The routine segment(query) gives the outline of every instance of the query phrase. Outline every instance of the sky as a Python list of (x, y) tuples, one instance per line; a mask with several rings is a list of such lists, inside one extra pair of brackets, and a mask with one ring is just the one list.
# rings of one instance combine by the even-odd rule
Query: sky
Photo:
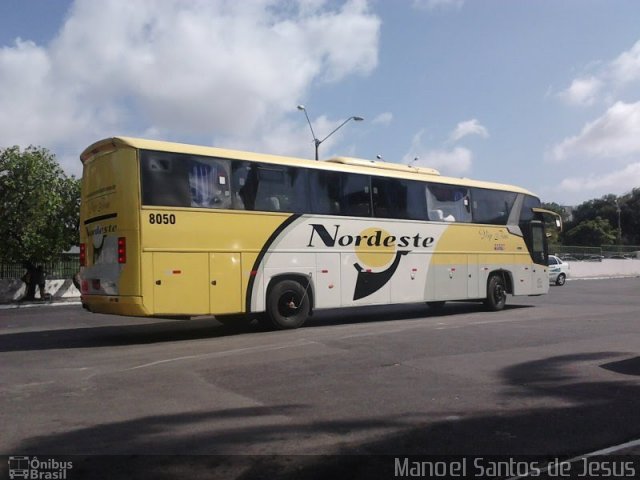
[(573, 205), (611, 193), (621, 196), (640, 184), (640, 2), (631, 0), (13, 0), (0, 3), (0, 147), (38, 145), (50, 149), (68, 174), (81, 175), (80, 152), (98, 139), (122, 135), (314, 158), (313, 137), (300, 104), (305, 106), (317, 138), (321, 140), (350, 116), (362, 116), (363, 122), (349, 121), (320, 145), (320, 159), (347, 156), (438, 168), (442, 174), (519, 185), (539, 195), (542, 201)]

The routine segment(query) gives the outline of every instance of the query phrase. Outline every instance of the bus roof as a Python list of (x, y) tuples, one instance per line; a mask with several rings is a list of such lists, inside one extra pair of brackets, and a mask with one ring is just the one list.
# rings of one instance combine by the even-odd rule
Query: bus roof
[(294, 166), (374, 175), (464, 186), (502, 190), (531, 195), (534, 193), (522, 188), (512, 185), (462, 178), (441, 176), (438, 170), (426, 167), (415, 167), (403, 164), (345, 157), (337, 157), (318, 162), (313, 160), (212, 147), (128, 137), (119, 136), (99, 140), (88, 147), (81, 153), (80, 158), (83, 163), (100, 153), (104, 153), (120, 148), (130, 148), (216, 157), (273, 163)]

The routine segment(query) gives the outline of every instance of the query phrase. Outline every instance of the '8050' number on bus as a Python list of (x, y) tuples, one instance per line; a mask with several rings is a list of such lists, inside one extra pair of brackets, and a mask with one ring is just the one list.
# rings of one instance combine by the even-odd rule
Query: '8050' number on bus
[(149, 224), (158, 224), (160, 225), (165, 224), (169, 224), (173, 225), (176, 224), (176, 217), (174, 214), (170, 214), (151, 213), (149, 216)]

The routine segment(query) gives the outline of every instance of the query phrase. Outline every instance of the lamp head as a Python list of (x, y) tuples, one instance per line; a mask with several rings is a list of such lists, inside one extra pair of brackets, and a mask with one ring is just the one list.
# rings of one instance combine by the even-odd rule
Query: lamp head
[(351, 118), (355, 121), (362, 121), (365, 119), (362, 117), (358, 116), (354, 116)]
[(299, 104), (298, 106), (297, 104), (297, 109), (301, 111), (302, 111), (306, 110), (304, 105)]

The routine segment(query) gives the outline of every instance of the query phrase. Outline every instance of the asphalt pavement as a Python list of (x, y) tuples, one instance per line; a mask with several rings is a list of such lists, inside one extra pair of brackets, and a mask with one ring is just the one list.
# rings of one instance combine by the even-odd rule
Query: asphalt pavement
[[(356, 478), (387, 478), (388, 455), (497, 455), (569, 460), (593, 452), (639, 454), (640, 422), (640, 325), (640, 278), (570, 282), (541, 297), (510, 297), (505, 312), (490, 313), (473, 303), (450, 303), (438, 315), (421, 305), (318, 312), (304, 329), (281, 332), (222, 326), (212, 318), (182, 321), (89, 314), (76, 305), (45, 304), (0, 311), (0, 324), (0, 452), (9, 455), (119, 455), (115, 477), (142, 461), (139, 478), (175, 478), (176, 473), (193, 478), (323, 478), (337, 472)], [(71, 457), (87, 470), (110, 457)]]

